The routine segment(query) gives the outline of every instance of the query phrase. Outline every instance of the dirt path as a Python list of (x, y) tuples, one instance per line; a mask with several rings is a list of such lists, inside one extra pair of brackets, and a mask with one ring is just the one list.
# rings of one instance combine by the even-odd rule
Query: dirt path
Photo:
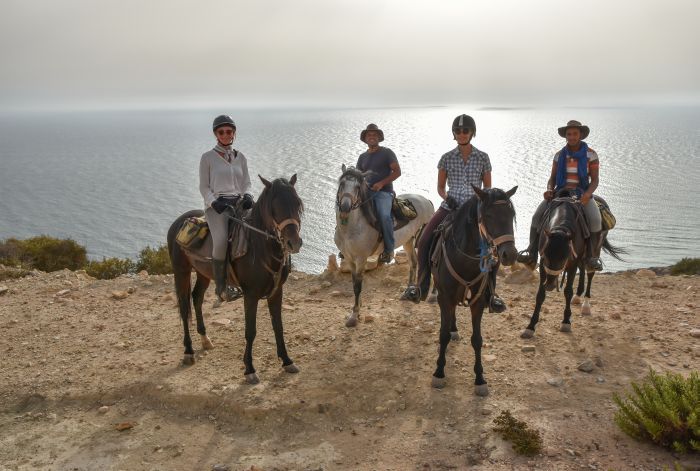
[[(254, 357), (261, 383), (253, 387), (243, 383), (243, 326), (242, 301), (212, 309), (212, 292), (205, 303), (205, 319), (215, 350), (198, 352), (195, 366), (181, 368), (182, 336), (170, 277), (143, 275), (102, 282), (67, 271), (2, 282), (9, 289), (0, 298), (1, 351), (4, 356), (0, 372), (0, 470), (209, 470), (217, 463), (235, 470), (322, 470), (557, 469), (662, 469), (678, 460), (668, 452), (635, 442), (617, 430), (611, 419), (615, 410), (611, 397), (652, 368), (687, 373), (700, 365), (700, 340), (689, 335), (692, 328), (700, 328), (698, 277), (643, 277), (632, 274), (598, 275), (594, 281), (593, 316), (582, 317), (575, 309), (572, 334), (559, 333), (564, 296), (551, 293), (534, 340), (518, 338), (533, 308), (535, 284), (500, 284), (500, 293), (510, 307), (504, 315), (485, 314), (485, 374), (492, 394), (484, 399), (474, 396), (470, 331), (465, 308), (458, 311), (462, 340), (449, 346), (446, 389), (431, 389), (439, 326), (438, 306), (397, 301), (406, 278), (406, 267), (393, 265), (367, 274), (364, 289), (364, 322), (351, 331), (342, 324), (352, 304), (350, 277), (337, 274), (326, 279), (295, 272), (285, 288), (284, 323), (289, 352), (302, 371), (295, 376), (283, 372), (275, 355), (274, 338), (265, 305), (261, 303)], [(505, 408), (543, 432), (546, 453), (534, 458), (519, 457), (493, 431), (493, 419)], [(591, 373), (580, 372), (576, 366), (588, 359), (596, 365)], [(113, 299), (113, 291), (130, 291), (124, 300)], [(535, 345), (535, 353), (523, 353), (522, 345)], [(121, 422), (133, 426), (124, 432), (114, 429)]]

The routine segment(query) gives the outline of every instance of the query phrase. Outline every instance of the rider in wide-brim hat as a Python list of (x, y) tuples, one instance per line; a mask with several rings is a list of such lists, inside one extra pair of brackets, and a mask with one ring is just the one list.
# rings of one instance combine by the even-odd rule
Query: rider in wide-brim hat
[(366, 136), (367, 132), (372, 131), (376, 132), (378, 136), (378, 142), (380, 142), (384, 141), (384, 134), (382, 130), (375, 124), (371, 123), (367, 125), (366, 129), (362, 130), (360, 135), (360, 139), (361, 141), (366, 143)]

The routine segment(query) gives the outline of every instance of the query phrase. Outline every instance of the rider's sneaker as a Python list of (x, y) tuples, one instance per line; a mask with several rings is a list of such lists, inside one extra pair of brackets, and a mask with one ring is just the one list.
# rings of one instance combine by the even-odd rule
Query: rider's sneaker
[(242, 290), (240, 288), (232, 286), (227, 286), (224, 292), (217, 296), (220, 302), (229, 302), (234, 301), (238, 299), (243, 296)]
[(391, 262), (393, 258), (393, 253), (391, 252), (383, 252), (383, 253), (379, 255), (378, 260), (377, 260), (379, 264), (387, 264)]
[(507, 307), (504, 301), (497, 295), (492, 295), (489, 305), (489, 313), (501, 313), (506, 311)]
[(400, 299), (403, 300), (408, 300), (413, 302), (417, 304), (420, 303), (420, 288), (413, 285), (411, 285), (406, 288)]
[(600, 259), (601, 258), (593, 257), (587, 261), (587, 269), (589, 270), (598, 271), (602, 271), (603, 267), (602, 263)]

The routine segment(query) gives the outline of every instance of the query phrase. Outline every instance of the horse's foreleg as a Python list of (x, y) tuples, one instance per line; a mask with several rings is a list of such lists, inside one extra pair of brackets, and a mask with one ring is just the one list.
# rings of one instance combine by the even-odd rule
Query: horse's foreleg
[(245, 366), (245, 379), (250, 384), (256, 384), (260, 381), (256, 374), (256, 371), (253, 365), (252, 352), (253, 343), (256, 336), (256, 316), (258, 301), (258, 299), (251, 296), (244, 296), (245, 324), (245, 335), (246, 343), (243, 361)]
[(579, 274), (579, 279), (575, 296), (572, 299), (572, 304), (577, 305), (581, 304), (581, 295), (583, 294), (585, 287), (585, 270), (583, 265), (581, 265), (578, 270)]
[(281, 285), (275, 295), (267, 300), (268, 308), (270, 313), (272, 325), (276, 341), (277, 355), (282, 361), (282, 365), (285, 371), (291, 373), (297, 373), (299, 370), (294, 364), (292, 359), (288, 355), (284, 339), (284, 335), (282, 319), (282, 308), (283, 290)]
[(194, 351), (192, 347), (192, 343), (189, 331), (189, 320), (191, 316), (191, 304), (190, 281), (190, 272), (185, 273), (183, 272), (174, 272), (175, 287), (177, 295), (179, 310), (183, 326), (184, 335), (183, 342), (185, 349), (183, 359), (183, 365), (191, 365), (195, 363)]
[(455, 314), (452, 319), (452, 323), (450, 327), (450, 332), (452, 342), (453, 341), (459, 341), (460, 337), (456, 321), (456, 314)]
[(571, 301), (573, 294), (573, 282), (578, 266), (574, 266), (567, 270), (567, 281), (566, 285), (564, 289), (565, 300), (565, 304), (564, 317), (560, 329), (561, 332), (571, 332)]
[(521, 338), (531, 338), (534, 336), (536, 324), (537, 324), (539, 320), (539, 316), (541, 308), (546, 296), (545, 285), (546, 275), (543, 269), (540, 273), (540, 281), (538, 291), (536, 297), (536, 303), (534, 311), (531, 317), (529, 325), (526, 328), (521, 334)]
[(353, 260), (352, 267), (352, 273), (353, 287), (355, 298), (355, 303), (351, 313), (346, 320), (345, 327), (356, 327), (360, 315), (362, 286), (365, 264), (366, 260), (359, 263)]
[(591, 290), (592, 280), (595, 274), (595, 271), (588, 271), (587, 274), (587, 285), (581, 313), (584, 315), (588, 315), (592, 314), (590, 301), (591, 297)]
[(484, 301), (482, 296), (475, 304), (471, 306), (472, 330), (471, 343), (474, 350), (475, 356), (474, 370), (475, 374), (475, 394), (479, 396), (488, 396), (488, 387), (483, 375), (483, 368), (481, 358), (481, 350), (483, 343), (481, 332), (481, 321), (484, 308)]
[(438, 297), (438, 302), (440, 306), (441, 318), (441, 322), (439, 334), (439, 347), (437, 363), (437, 367), (432, 378), (432, 386), (439, 389), (444, 387), (446, 383), (444, 369), (446, 362), (446, 350), (451, 338), (450, 330), (454, 322), (456, 306), (451, 304), (450, 300), (446, 299), (446, 296), (439, 292)]
[(215, 348), (206, 333), (206, 330), (203, 318), (202, 307), (204, 299), (204, 295), (210, 283), (209, 279), (203, 276), (198, 273), (196, 282), (192, 294), (193, 303), (196, 316), (197, 330), (201, 338), (202, 348), (205, 350), (209, 350)]

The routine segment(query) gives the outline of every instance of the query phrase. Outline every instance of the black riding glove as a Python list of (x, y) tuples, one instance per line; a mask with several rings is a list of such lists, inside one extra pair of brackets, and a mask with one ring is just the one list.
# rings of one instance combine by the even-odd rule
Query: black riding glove
[(245, 193), (243, 197), (241, 205), (242, 209), (245, 210), (251, 209), (254, 203), (253, 195)]
[(218, 198), (213, 202), (212, 202), (211, 206), (216, 212), (220, 214), (224, 212), (228, 208), (234, 206), (238, 199), (238, 197), (222, 196)]

